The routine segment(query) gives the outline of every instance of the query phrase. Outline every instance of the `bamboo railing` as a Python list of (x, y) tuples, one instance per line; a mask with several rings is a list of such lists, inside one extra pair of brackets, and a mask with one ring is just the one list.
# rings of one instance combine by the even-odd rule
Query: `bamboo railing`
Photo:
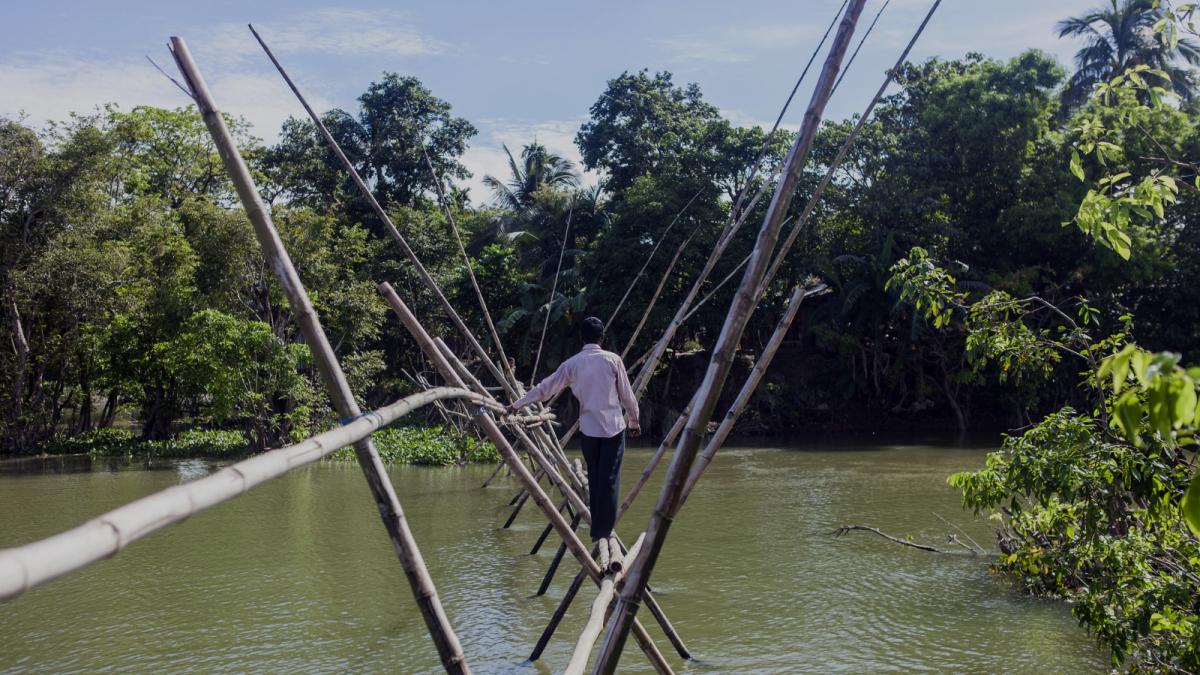
[(495, 404), (473, 392), (461, 388), (439, 387), (416, 394), (360, 416), (353, 421), (289, 446), (269, 451), (231, 465), (201, 479), (168, 488), (119, 507), (70, 530), (23, 546), (0, 550), (0, 600), (12, 599), (36, 586), (117, 554), (130, 544), (169, 525), (180, 522), (208, 508), (230, 500), (261, 484), (295, 469), (311, 464), (341, 448), (367, 438), (373, 433), (419, 408), (439, 400), (458, 399), (495, 408)]

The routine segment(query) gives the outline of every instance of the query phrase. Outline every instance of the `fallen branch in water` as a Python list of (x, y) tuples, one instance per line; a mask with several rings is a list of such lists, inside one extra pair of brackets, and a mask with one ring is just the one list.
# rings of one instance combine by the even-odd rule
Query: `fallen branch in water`
[[(964, 530), (959, 526), (949, 521), (936, 512), (932, 512), (934, 516), (943, 522), (959, 531), (974, 547), (973, 551), (981, 555), (986, 555), (987, 551), (981, 546)], [(965, 547), (954, 535), (950, 535), (948, 541), (958, 544)], [(968, 550), (972, 550), (968, 546)]]
[(949, 551), (926, 545), (917, 543), (891, 536), (876, 528), (862, 525), (846, 525), (838, 528), (831, 533), (835, 537), (839, 538), (852, 531), (862, 531), (871, 532), (880, 536), (894, 543), (904, 546), (935, 553), (949, 553)]

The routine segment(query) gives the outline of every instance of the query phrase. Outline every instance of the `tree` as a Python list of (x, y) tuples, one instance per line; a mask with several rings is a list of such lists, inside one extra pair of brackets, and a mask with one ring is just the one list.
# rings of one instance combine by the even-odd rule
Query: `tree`
[(546, 147), (535, 141), (523, 147), (521, 154), (521, 164), (517, 163), (507, 146), (502, 146), (509, 160), (510, 177), (505, 181), (489, 174), (483, 178), (484, 184), (493, 190), (494, 202), (515, 212), (523, 211), (531, 205), (534, 194), (543, 188), (558, 189), (571, 189), (578, 186), (579, 178), (571, 161), (548, 151)]
[(606, 90), (590, 108), (591, 119), (582, 126), (576, 137), (586, 169), (606, 171), (605, 188), (616, 194), (623, 192), (637, 176), (652, 173), (677, 173), (709, 175), (708, 166), (713, 160), (712, 152), (714, 137), (712, 126), (721, 121), (717, 107), (704, 101), (699, 86), (693, 83), (681, 88), (674, 85), (670, 72), (661, 72), (651, 76), (644, 70), (634, 74), (626, 72), (608, 82)]
[(1164, 17), (1156, 0), (1110, 0), (1109, 6), (1097, 8), (1083, 15), (1062, 20), (1057, 27), (1059, 37), (1083, 38), (1086, 44), (1075, 54), (1076, 72), (1071, 78), (1063, 94), (1064, 102), (1068, 108), (1076, 107), (1088, 99), (1096, 85), (1106, 82), (1136, 66), (1146, 66), (1166, 72), (1173, 90), (1187, 101), (1193, 98), (1197, 83), (1194, 72), (1189, 68), (1178, 64), (1181, 60), (1190, 67), (1200, 64), (1200, 43), (1190, 39), (1180, 39), (1173, 48), (1159, 40), (1155, 28)]
[[(382, 80), (372, 83), (359, 98), (359, 108), (356, 114), (336, 108), (324, 114), (322, 120), (362, 177), (372, 187), (375, 197), (384, 207), (417, 205), (435, 189), (436, 181), (426, 162), (426, 152), (437, 174), (447, 179), (470, 177), (470, 172), (457, 160), (467, 149), (467, 140), (478, 132), (466, 119), (451, 116), (451, 104), (436, 97), (414, 77), (385, 73)], [(267, 154), (267, 169), (278, 190), (302, 204), (331, 211), (343, 204), (354, 204), (357, 210), (352, 215), (363, 217), (368, 211), (358, 198), (358, 191), (312, 123), (293, 119), (284, 122), (280, 142)]]

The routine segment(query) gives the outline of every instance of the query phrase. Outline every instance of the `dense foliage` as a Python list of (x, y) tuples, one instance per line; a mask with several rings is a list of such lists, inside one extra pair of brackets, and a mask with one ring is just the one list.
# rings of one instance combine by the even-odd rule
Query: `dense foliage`
[[(417, 427), (411, 426), (393, 427), (376, 432), (372, 438), (383, 461), (388, 463), (444, 466), (477, 462), (499, 462), (500, 453), (490, 442), (481, 440), (456, 428), (435, 425)], [(345, 447), (330, 455), (328, 459), (346, 461), (355, 459), (353, 448)]]
[[(934, 326), (889, 280), (893, 266), (921, 249), (971, 294), (993, 294), (987, 313), (1013, 313), (1022, 302), (1067, 308), (1081, 298), (1106, 322), (1134, 313), (1133, 340), (1151, 350), (1174, 349), (1189, 363), (1200, 353), (1200, 315), (1193, 281), (1200, 247), (1193, 195), (1163, 193), (1170, 184), (1135, 170), (1151, 182), (1143, 193), (1115, 194), (1113, 183), (1085, 185), (1072, 176), (1094, 171), (1118, 145), (1131, 168), (1192, 160), (1200, 149), (1190, 103), (1150, 109), (1152, 90), (1129, 91), (1143, 134), (1102, 106), (1062, 103), (1071, 79), (1049, 56), (1032, 50), (1006, 62), (976, 54), (907, 64), (840, 170), (748, 329), (742, 346), (750, 359), (769, 334), (792, 285), (814, 274), (828, 280), (835, 293), (806, 307), (776, 366), (745, 416), (743, 431), (779, 433), (813, 426), (910, 425), (973, 427), (1019, 426), (1066, 403), (1086, 410), (1094, 399), (1074, 384), (1079, 365), (1059, 349), (1046, 360), (1010, 349), (998, 377), (984, 366), (996, 360), (961, 326)], [(6, 449), (29, 450), (53, 438), (134, 422), (145, 440), (164, 440), (186, 426), (239, 430), (258, 448), (274, 446), (328, 424), (333, 418), (276, 282), (265, 267), (202, 124), (191, 109), (136, 108), (76, 117), (38, 130), (16, 119), (0, 122), (0, 300), (5, 318), (0, 366), (0, 429)], [(475, 128), (415, 78), (386, 73), (367, 87), (355, 110), (332, 110), (323, 117), (409, 242), (478, 335), (487, 332), (433, 189), (441, 179), (450, 182), (449, 205), (520, 378), (546, 373), (576, 348), (575, 326), (584, 315), (612, 316), (609, 345), (637, 357), (656, 339), (690, 286), (739, 197), (768, 183), (790, 143), (790, 134), (734, 126), (695, 84), (679, 84), (669, 73), (621, 72), (600, 92), (576, 138), (585, 168), (603, 176), (594, 188), (566, 160), (534, 142), (511, 153), (510, 174), (488, 177), (493, 194), (472, 196), (455, 184), (467, 174), (461, 159)], [(290, 119), (273, 145), (263, 146), (239, 120), (230, 120), (356, 392), (368, 407), (404, 394), (427, 368), (374, 291), (375, 282), (389, 281), (442, 338), (465, 355), (466, 347), (307, 121)], [(645, 401), (650, 430), (684, 405), (697, 376), (690, 355), (712, 343), (734, 284), (720, 285), (749, 250), (762, 199), (702, 289), (714, 295), (687, 319)], [(826, 122), (798, 190), (810, 192), (855, 120)], [(1186, 67), (1190, 42), (1150, 46), (1138, 35), (1114, 35), (1112, 45), (1142, 39), (1132, 65)], [(1142, 26), (1159, 10), (1124, 0)], [(1008, 375), (1005, 366), (1039, 368), (1042, 377)], [(1130, 227), (1108, 217), (1110, 211), (1138, 217)], [(1175, 77), (1169, 87), (1184, 94), (1189, 82)], [(764, 167), (753, 172), (752, 161), (766, 148)], [(678, 256), (655, 299), (660, 274)], [(627, 343), (648, 308), (636, 345)], [(1030, 332), (1056, 329), (1042, 320)]]
[[(952, 477), (968, 507), (999, 519), (1000, 565), (1033, 591), (1072, 599), (1076, 614), (1123, 665), (1139, 670), (1200, 671), (1200, 545), (1200, 484), (1193, 467), (1199, 404), (1200, 310), (1200, 131), (1192, 66), (1200, 58), (1191, 4), (1112, 0), (1106, 7), (1059, 23), (1060, 33), (1085, 39), (1073, 75), (1038, 50), (1002, 62), (979, 54), (906, 64), (848, 156), (747, 329), (740, 365), (753, 362), (793, 285), (815, 274), (834, 292), (807, 305), (742, 421), (742, 432), (786, 432), (816, 426), (913, 425), (1017, 428), (980, 471)], [(192, 109), (113, 108), (37, 129), (18, 119), (0, 120), (0, 437), (4, 451), (84, 452), (100, 455), (216, 455), (276, 446), (336, 423), (285, 300), (261, 256), (203, 125)], [(534, 141), (509, 156), (509, 175), (485, 177), (492, 194), (471, 196), (455, 182), (468, 176), (461, 157), (476, 129), (416, 79), (387, 73), (366, 88), (355, 111), (330, 110), (323, 118), (412, 247), (479, 336), (486, 327), (449, 229), (448, 213), (463, 231), (475, 273), (521, 379), (536, 380), (576, 350), (575, 326), (588, 314), (610, 318), (609, 347), (640, 356), (667, 325), (738, 202), (770, 182), (792, 138), (731, 124), (694, 84), (678, 85), (670, 73), (622, 72), (600, 92), (576, 138), (584, 167), (603, 177), (593, 188), (565, 158)], [(229, 120), (361, 404), (370, 409), (434, 378), (402, 328), (388, 317), (374, 284), (388, 280), (432, 330), (461, 354), (468, 350), (307, 120), (289, 119), (274, 145), (263, 146), (240, 120)], [(713, 296), (689, 316), (643, 402), (650, 431), (686, 404), (724, 317), (737, 267), (750, 248), (760, 201), (701, 290)], [(385, 460), (434, 464), (495, 460), (495, 449), (466, 434), (431, 407), (419, 425), (381, 431), (374, 436)], [(826, 122), (797, 190), (808, 196), (856, 120)], [(446, 205), (435, 198), (440, 180), (451, 183)]]
[[(1078, 408), (1066, 406), (1007, 439), (979, 471), (954, 475), (949, 482), (962, 491), (965, 507), (993, 512), (999, 523), (1000, 568), (1016, 576), (1032, 592), (1071, 599), (1075, 615), (1113, 655), (1114, 665), (1147, 672), (1196, 672), (1200, 664), (1200, 477), (1195, 474), (1194, 453), (1200, 421), (1200, 368), (1187, 368), (1180, 353), (1148, 350), (1137, 343), (1152, 342), (1154, 333), (1135, 329), (1141, 313), (1107, 318), (1090, 289), (1055, 304), (1035, 295), (1023, 299), (967, 288), (922, 250), (916, 249), (894, 266), (890, 284), (939, 331), (964, 335), (965, 358), (981, 372), (1040, 383), (1055, 375), (1052, 362), (1071, 363), (1081, 392)], [(1066, 221), (1130, 267), (1163, 279), (1172, 276), (1156, 264), (1195, 255), (1186, 247), (1200, 182), (1189, 148), (1196, 124), (1184, 96), (1172, 101), (1173, 72), (1136, 63), (1102, 81), (1070, 126), (1069, 169), (1087, 188), (1072, 219)], [(1152, 24), (1164, 50), (1177, 46), (1179, 32), (1194, 33), (1191, 5), (1165, 6)], [(1170, 319), (1188, 314), (1167, 305), (1152, 316)], [(1180, 347), (1191, 353), (1192, 332)]]

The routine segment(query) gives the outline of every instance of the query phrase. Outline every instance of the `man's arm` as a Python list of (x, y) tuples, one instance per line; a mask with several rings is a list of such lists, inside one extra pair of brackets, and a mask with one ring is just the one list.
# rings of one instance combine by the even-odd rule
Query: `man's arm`
[(556, 395), (570, 384), (568, 362), (563, 362), (554, 373), (544, 379), (519, 400), (509, 406), (509, 410), (513, 413), (528, 405), (544, 401)]
[(616, 372), (617, 391), (619, 399), (626, 412), (631, 430), (640, 434), (640, 412), (638, 402), (630, 383), (623, 363), (618, 359), (616, 365)]

